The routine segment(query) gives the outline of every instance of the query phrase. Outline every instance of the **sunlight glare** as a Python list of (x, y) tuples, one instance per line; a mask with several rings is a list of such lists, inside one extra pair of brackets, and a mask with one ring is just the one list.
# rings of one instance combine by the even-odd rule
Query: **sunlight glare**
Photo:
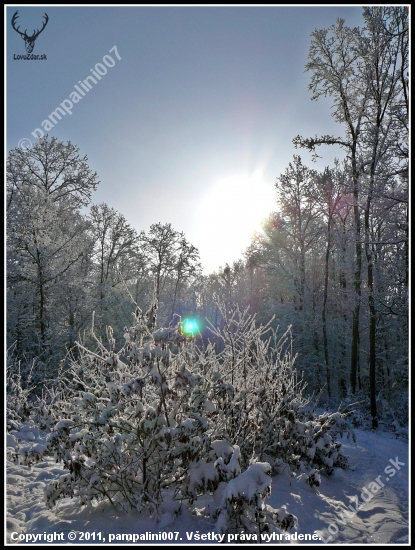
[(200, 254), (205, 273), (209, 273), (240, 258), (250, 243), (255, 231), (261, 231), (261, 225), (264, 220), (275, 208), (276, 196), (274, 186), (268, 183), (264, 183), (261, 178), (261, 171), (257, 170), (253, 175), (237, 175), (219, 180), (202, 198), (197, 214), (197, 229)]

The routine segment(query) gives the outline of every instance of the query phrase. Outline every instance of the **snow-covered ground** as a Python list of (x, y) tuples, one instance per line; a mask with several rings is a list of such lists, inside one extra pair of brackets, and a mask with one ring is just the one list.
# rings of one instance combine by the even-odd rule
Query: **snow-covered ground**
[[(404, 437), (381, 431), (375, 432), (356, 430), (356, 443), (343, 438), (343, 447), (350, 460), (350, 470), (337, 469), (331, 478), (323, 477), (321, 486), (312, 488), (300, 477), (292, 477), (288, 471), (273, 478), (272, 493), (266, 503), (276, 508), (286, 507), (287, 511), (298, 517), (298, 527), (290, 533), (291, 541), (270, 539), (271, 544), (381, 544), (408, 545), (410, 541), (409, 530), (409, 470), (408, 441)], [(178, 515), (172, 503), (166, 502), (158, 522), (142, 514), (117, 511), (109, 504), (81, 508), (75, 500), (63, 499), (53, 511), (46, 508), (43, 492), (47, 482), (66, 472), (49, 457), (31, 468), (7, 461), (6, 516), (6, 544), (76, 544), (130, 544), (134, 542), (142, 545), (220, 544), (215, 529), (216, 520), (211, 519), (210, 512), (221, 497), (203, 497), (192, 506), (192, 514), (184, 507)], [(19, 445), (41, 443), (45, 436), (33, 429), (14, 433), (22, 439)], [(8, 434), (7, 447), (15, 446), (17, 440)], [(314, 535), (314, 540), (307, 540), (299, 535)], [(159, 540), (149, 540), (156, 533)], [(223, 543), (235, 544), (235, 541), (224, 540)]]

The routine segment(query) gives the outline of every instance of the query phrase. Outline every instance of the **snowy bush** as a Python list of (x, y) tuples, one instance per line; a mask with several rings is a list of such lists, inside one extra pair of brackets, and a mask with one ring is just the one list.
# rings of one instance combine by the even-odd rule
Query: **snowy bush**
[(216, 527), (217, 531), (222, 534), (256, 534), (261, 541), (261, 533), (272, 532), (276, 526), (286, 531), (292, 529), (297, 523), (297, 518), (291, 514), (287, 514), (284, 509), (277, 510), (265, 504), (265, 500), (271, 493), (271, 466), (267, 463), (256, 462), (252, 464), (242, 473), (228, 483), (223, 495), (221, 508)]
[(19, 430), (21, 424), (29, 418), (32, 410), (33, 404), (30, 398), (35, 386), (32, 379), (33, 368), (35, 361), (33, 361), (32, 366), (26, 376), (23, 376), (21, 369), (21, 362), (15, 358), (10, 349), (7, 350), (6, 365), (6, 426), (8, 431), (13, 430)]
[(62, 412), (64, 400), (69, 397), (57, 384), (54, 384), (49, 387), (46, 386), (42, 388), (40, 395), (36, 395), (33, 406), (32, 417), (41, 430), (50, 431), (59, 419)]
[(228, 312), (221, 308), (223, 322), (220, 329), (210, 327), (214, 342), (199, 342), (184, 335), (180, 323), (164, 328), (156, 328), (157, 302), (144, 314), (137, 306), (133, 326), (125, 329), (125, 345), (117, 351), (112, 329), (107, 329), (107, 347), (96, 338), (97, 349), (93, 351), (78, 343), (78, 355), (72, 358), (70, 370), (62, 374), (56, 389), (42, 400), (43, 425), (52, 425), (45, 449), (25, 449), (21, 459), (26, 465), (48, 453), (63, 464), (68, 473), (50, 483), (45, 494), (48, 506), (54, 506), (58, 498), (75, 497), (82, 503), (105, 500), (123, 508), (148, 509), (150, 513), (158, 513), (167, 490), (178, 501), (192, 503), (204, 494), (214, 492), (225, 483), (224, 499), (218, 514), (219, 530), (234, 529), (269, 530), (271, 524), (282, 529), (291, 529), (296, 521), (282, 509), (275, 511), (264, 503), (270, 491), (271, 475), (285, 465), (302, 472), (314, 469), (328, 473), (339, 464), (340, 446), (329, 433), (342, 421), (342, 413), (313, 415), (302, 395), (303, 385), (297, 377), (288, 332), (280, 340), (268, 326), (257, 326), (254, 317), (238, 309)]
[(22, 423), (31, 420), (41, 429), (49, 429), (55, 423), (60, 414), (59, 405), (63, 397), (60, 379), (63, 362), (58, 371), (58, 375), (55, 380), (48, 380), (43, 372), (44, 364), (36, 358), (31, 360), (30, 367), (27, 360), (22, 361), (17, 359), (11, 348), (7, 351), (6, 376), (6, 406), (7, 430), (18, 430)]
[(302, 395), (306, 385), (299, 378), (294, 366), (295, 358), (292, 353), (289, 330), (280, 338), (267, 326), (257, 327), (253, 317), (237, 308), (229, 314), (219, 305), (224, 322), (221, 329), (211, 329), (222, 350), (218, 355), (212, 347), (206, 350), (205, 360), (208, 365), (215, 365), (218, 370), (216, 377), (222, 388), (222, 393), (228, 397), (219, 404), (225, 413), (223, 421), (224, 436), (241, 448), (241, 467), (247, 468), (253, 453), (259, 460), (269, 462), (275, 474), (287, 463), (293, 471), (305, 472), (317, 467), (324, 474), (331, 475), (335, 467), (346, 468), (347, 460), (342, 451), (340, 443), (335, 441), (335, 437), (346, 432), (354, 437), (351, 429), (346, 420), (347, 415), (340, 412), (317, 415), (310, 408), (310, 402)]
[(308, 474), (306, 478), (306, 482), (312, 487), (314, 486), (319, 487), (321, 484), (321, 477), (319, 471), (315, 469), (312, 469)]
[(219, 516), (216, 528), (220, 533), (259, 532), (263, 531), (263, 521), (265, 517), (263, 511), (265, 504), (265, 498), (271, 494), (271, 486), (272, 480), (270, 476), (270, 465), (267, 463), (254, 463), (245, 471), (229, 482), (223, 496), (222, 510)]

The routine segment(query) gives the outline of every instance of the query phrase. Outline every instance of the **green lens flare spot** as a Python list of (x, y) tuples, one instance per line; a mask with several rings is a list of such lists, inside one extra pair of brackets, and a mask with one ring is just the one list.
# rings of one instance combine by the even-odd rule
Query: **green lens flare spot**
[(190, 317), (184, 319), (181, 323), (181, 331), (184, 336), (191, 338), (201, 335), (201, 324), (200, 320), (195, 318)]

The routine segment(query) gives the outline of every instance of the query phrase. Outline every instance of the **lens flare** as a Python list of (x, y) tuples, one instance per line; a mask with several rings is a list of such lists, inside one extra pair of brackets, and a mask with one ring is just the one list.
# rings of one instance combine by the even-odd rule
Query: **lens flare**
[(202, 324), (200, 320), (193, 317), (189, 317), (184, 319), (181, 323), (181, 331), (183, 335), (189, 338), (192, 338), (200, 335), (201, 333)]

